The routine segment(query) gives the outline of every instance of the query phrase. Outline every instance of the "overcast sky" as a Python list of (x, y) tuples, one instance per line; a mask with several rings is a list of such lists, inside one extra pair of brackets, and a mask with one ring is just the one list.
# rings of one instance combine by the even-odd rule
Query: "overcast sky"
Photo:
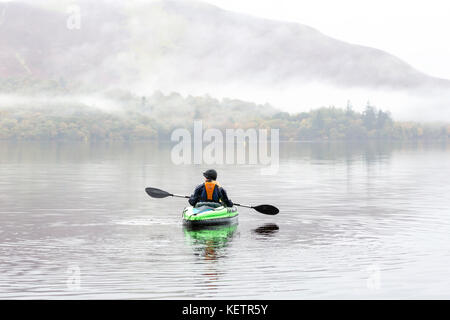
[(450, 79), (450, 0), (370, 0), (264, 0), (206, 0), (204, 1), (231, 10), (273, 19), (293, 21), (305, 24), (317, 29), (327, 35), (349, 42), (377, 48), (393, 54), (404, 60), (418, 69), (431, 75)]
[[(299, 22), (317, 29), (327, 35), (352, 43), (364, 45), (380, 49), (395, 55), (412, 65), (416, 68), (431, 75), (450, 79), (450, 0), (444, 0), (309, 0), (203, 0), (225, 9), (272, 19)], [(48, 0), (48, 4), (57, 2), (60, 7), (62, 3), (73, 4), (78, 0)], [(131, 1), (140, 2), (152, 0), (127, 0)]]

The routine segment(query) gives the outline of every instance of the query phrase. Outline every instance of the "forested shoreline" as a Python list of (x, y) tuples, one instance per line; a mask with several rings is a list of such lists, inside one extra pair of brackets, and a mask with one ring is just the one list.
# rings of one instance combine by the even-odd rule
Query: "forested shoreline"
[[(412, 122), (399, 122), (394, 120), (389, 113), (367, 104), (362, 112), (354, 111), (350, 104), (346, 108), (326, 107), (293, 114), (282, 112), (267, 104), (261, 105), (234, 99), (216, 99), (209, 96), (190, 96), (184, 97), (178, 93), (164, 94), (158, 91), (148, 96), (139, 96), (123, 90), (111, 90), (102, 92), (96, 99), (83, 99), (86, 94), (67, 88), (65, 82), (61, 80), (51, 83), (39, 84), (34, 87), (29, 84), (23, 88), (14, 83), (0, 82), (0, 94), (26, 95), (29, 99), (12, 104), (0, 104), (0, 140), (62, 140), (85, 141), (118, 140), (170, 140), (171, 132), (177, 128), (192, 129), (194, 120), (202, 120), (204, 128), (216, 128), (222, 130), (229, 128), (265, 128), (279, 129), (280, 139), (286, 141), (319, 140), (365, 140), (372, 139), (395, 140), (447, 140), (450, 136), (450, 124), (431, 124)], [(45, 89), (47, 96), (51, 87), (51, 99), (42, 100), (37, 93)]]

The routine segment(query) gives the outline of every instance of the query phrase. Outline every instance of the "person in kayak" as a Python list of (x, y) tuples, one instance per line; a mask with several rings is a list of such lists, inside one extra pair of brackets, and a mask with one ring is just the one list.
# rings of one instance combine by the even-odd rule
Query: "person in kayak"
[(203, 175), (205, 177), (205, 181), (202, 185), (197, 186), (194, 192), (190, 197), (188, 201), (190, 205), (195, 206), (199, 202), (213, 202), (220, 203), (228, 207), (232, 207), (233, 203), (228, 197), (226, 192), (224, 188), (220, 187), (216, 181), (217, 177), (217, 173), (215, 169), (211, 169), (204, 172)]

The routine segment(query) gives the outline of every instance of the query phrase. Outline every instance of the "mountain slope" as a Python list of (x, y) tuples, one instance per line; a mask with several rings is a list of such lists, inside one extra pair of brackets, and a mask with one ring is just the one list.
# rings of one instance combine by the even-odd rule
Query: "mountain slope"
[(42, 79), (61, 79), (82, 84), (92, 90), (120, 87), (143, 93), (158, 89), (198, 95), (208, 93), (218, 97), (228, 96), (263, 103), (268, 102), (284, 110), (297, 111), (338, 103), (343, 104), (349, 99), (361, 105), (369, 99), (384, 108), (391, 108), (395, 117), (423, 119), (424, 111), (434, 110), (438, 120), (444, 111), (447, 115), (450, 98), (450, 81), (432, 77), (418, 71), (400, 59), (380, 50), (351, 44), (331, 38), (303, 24), (274, 21), (231, 12), (200, 2), (182, 1), (165, 1), (131, 5), (123, 2), (112, 4), (100, 0), (94, 1), (77, 1), (81, 12), (81, 29), (67, 29), (69, 13), (57, 11), (33, 4), (12, 2), (0, 4), (0, 78), (28, 77)]
[(95, 4), (83, 2), (81, 6), (82, 20), (81, 30), (69, 30), (66, 26), (68, 15), (18, 3), (2, 4), (5, 15), (0, 30), (0, 67), (0, 76), (5, 77), (29, 74), (46, 77), (77, 77), (95, 74), (98, 81), (115, 82), (115, 77), (138, 81), (144, 79), (149, 74), (157, 74), (160, 81), (167, 82), (176, 77), (178, 81), (250, 81), (266, 84), (279, 84), (285, 82), (321, 81), (343, 86), (410, 88), (425, 85), (449, 85), (449, 81), (433, 78), (419, 72), (399, 59), (380, 50), (350, 44), (330, 38), (311, 28), (300, 24), (272, 21), (234, 13), (201, 3), (166, 1), (126, 10), (100, 3)]

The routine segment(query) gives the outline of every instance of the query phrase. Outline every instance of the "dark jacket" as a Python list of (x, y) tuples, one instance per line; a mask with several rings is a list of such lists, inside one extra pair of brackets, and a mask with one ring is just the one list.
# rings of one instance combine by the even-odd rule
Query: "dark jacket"
[[(202, 184), (197, 186), (194, 192), (190, 197), (188, 201), (193, 207), (198, 202), (209, 201), (205, 198), (202, 198), (202, 195), (204, 195), (205, 186), (206, 185)], [(219, 201), (223, 203), (224, 205), (228, 207), (232, 207), (233, 203), (228, 197), (225, 189), (221, 187), (217, 186), (216, 185), (216, 189), (218, 194)]]

